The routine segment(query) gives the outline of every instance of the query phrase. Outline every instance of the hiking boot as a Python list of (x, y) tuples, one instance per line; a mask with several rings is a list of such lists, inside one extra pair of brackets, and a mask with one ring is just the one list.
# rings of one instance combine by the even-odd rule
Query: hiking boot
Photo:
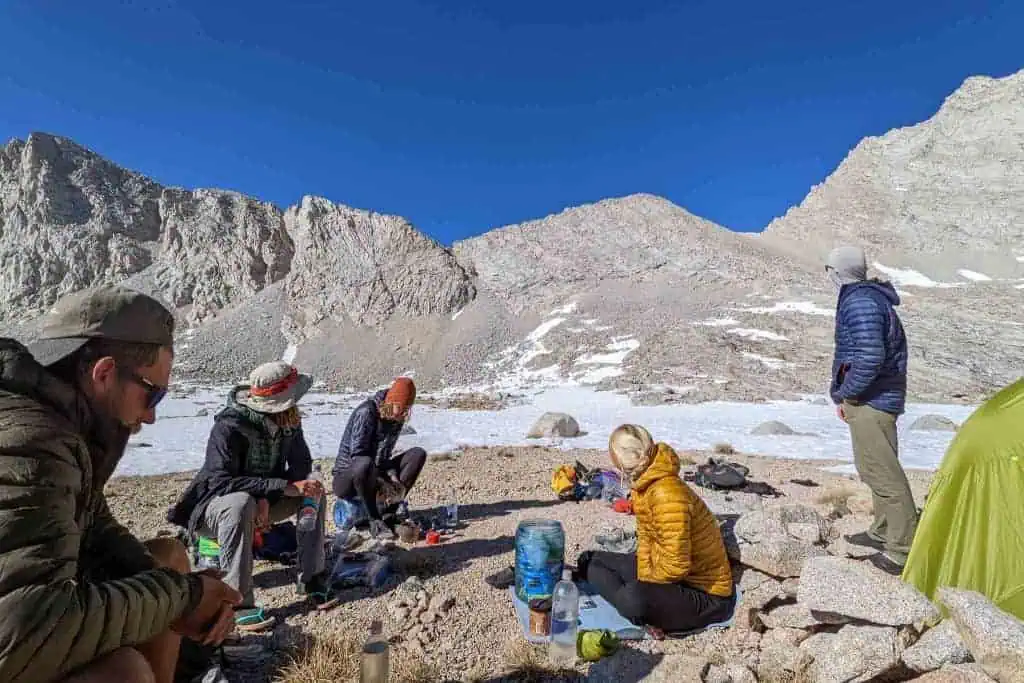
[(298, 595), (307, 597), (315, 606), (317, 610), (326, 610), (337, 606), (340, 601), (331, 588), (326, 572), (314, 576), (309, 582), (298, 582), (296, 588)]
[(397, 522), (404, 521), (409, 518), (408, 509), (408, 504), (404, 499), (397, 502), (392, 503), (383, 508), (382, 514), (382, 518), (389, 517), (393, 517)]
[(867, 558), (867, 562), (887, 573), (898, 577), (902, 575), (904, 569), (903, 565), (896, 562), (884, 553), (878, 553)]
[(881, 552), (885, 550), (885, 545), (883, 541), (873, 536), (867, 532), (860, 532), (860, 533), (849, 535), (844, 535), (844, 540), (852, 544), (875, 549)]

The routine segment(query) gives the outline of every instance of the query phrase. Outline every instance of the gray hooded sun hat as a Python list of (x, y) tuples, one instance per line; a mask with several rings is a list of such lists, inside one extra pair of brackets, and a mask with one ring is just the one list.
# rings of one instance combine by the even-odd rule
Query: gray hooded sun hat
[(238, 403), (260, 413), (273, 414), (284, 412), (297, 405), (298, 401), (308, 392), (312, 385), (314, 379), (309, 375), (299, 373), (295, 367), (285, 361), (272, 361), (258, 366), (250, 375), (248, 385), (244, 385), (235, 395)]

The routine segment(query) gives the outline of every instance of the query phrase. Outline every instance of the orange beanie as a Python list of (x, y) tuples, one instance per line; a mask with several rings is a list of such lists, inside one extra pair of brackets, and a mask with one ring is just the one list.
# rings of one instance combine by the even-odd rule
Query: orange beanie
[(405, 377), (400, 377), (395, 379), (393, 383), (386, 394), (383, 402), (387, 404), (397, 405), (403, 408), (409, 408), (414, 403), (416, 394), (416, 388), (411, 378)]

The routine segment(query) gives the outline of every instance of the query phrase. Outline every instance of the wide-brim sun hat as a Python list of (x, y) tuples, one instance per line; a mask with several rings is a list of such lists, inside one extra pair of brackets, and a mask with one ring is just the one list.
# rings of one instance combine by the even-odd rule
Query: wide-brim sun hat
[(298, 402), (310, 389), (314, 379), (309, 375), (299, 373), (295, 367), (285, 361), (273, 361), (258, 366), (250, 375), (248, 385), (244, 385), (236, 394), (236, 402), (259, 413), (272, 414), (284, 412), (296, 406)]

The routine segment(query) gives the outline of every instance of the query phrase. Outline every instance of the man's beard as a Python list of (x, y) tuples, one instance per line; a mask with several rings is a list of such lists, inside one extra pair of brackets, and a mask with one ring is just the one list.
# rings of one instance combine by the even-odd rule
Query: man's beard
[(124, 399), (122, 391), (117, 391), (108, 396), (101, 407), (100, 411), (103, 417), (112, 423), (117, 425), (133, 435), (139, 433), (142, 427), (141, 422), (131, 423), (126, 422), (120, 419), (121, 407), (120, 402)]
[(141, 429), (141, 423), (134, 426), (125, 423), (117, 417), (120, 412), (118, 402), (123, 396), (119, 391), (103, 399), (92, 401), (92, 407), (96, 420), (93, 433), (103, 450), (102, 461), (93, 463), (95, 482), (106, 482), (113, 473), (124, 454), (129, 437)]

